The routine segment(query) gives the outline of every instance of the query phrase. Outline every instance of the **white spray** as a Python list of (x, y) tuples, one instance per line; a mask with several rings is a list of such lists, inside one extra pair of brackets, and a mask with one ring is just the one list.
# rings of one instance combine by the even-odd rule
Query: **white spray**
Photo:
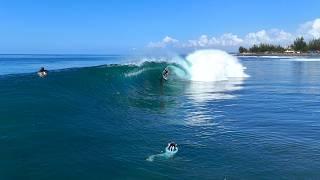
[(243, 78), (249, 76), (244, 72), (245, 68), (239, 62), (237, 58), (223, 51), (219, 50), (198, 50), (191, 54), (186, 57), (186, 60), (191, 64), (188, 68), (190, 75), (190, 80), (195, 81), (221, 81), (228, 80), (231, 78)]
[(188, 55), (185, 59), (181, 59), (176, 63), (180, 65), (187, 73), (181, 73), (181, 68), (177, 67), (172, 68), (173, 73), (179, 78), (192, 81), (186, 89), (186, 93), (188, 94), (189, 98), (197, 102), (203, 102), (208, 100), (217, 99), (227, 99), (235, 97), (226, 93), (228, 92), (241, 89), (241, 85), (246, 77), (250, 77), (243, 71), (246, 69), (239, 61), (236, 57), (229, 54), (223, 51), (219, 50), (214, 50), (199, 50), (192, 53)]

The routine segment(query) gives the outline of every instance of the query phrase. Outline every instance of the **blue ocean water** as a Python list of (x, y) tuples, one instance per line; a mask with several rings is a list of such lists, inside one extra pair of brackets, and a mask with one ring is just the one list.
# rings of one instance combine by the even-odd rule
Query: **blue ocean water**
[[(46, 55), (45, 57), (37, 55), (1, 55), (0, 63), (0, 179), (160, 179), (320, 179), (320, 59), (295, 57), (238, 57), (240, 63), (246, 68), (244, 72), (251, 77), (230, 79), (219, 81), (194, 81), (176, 78), (166, 81), (161, 81), (161, 72), (165, 67), (175, 65), (170, 61), (145, 61), (134, 64), (122, 63), (131, 57), (117, 56)], [(147, 160), (150, 156), (163, 153), (167, 143), (172, 141), (177, 142), (180, 151), (171, 158), (157, 158), (152, 161)], [(34, 73), (42, 65), (49, 69), (49, 76), (41, 79)]]

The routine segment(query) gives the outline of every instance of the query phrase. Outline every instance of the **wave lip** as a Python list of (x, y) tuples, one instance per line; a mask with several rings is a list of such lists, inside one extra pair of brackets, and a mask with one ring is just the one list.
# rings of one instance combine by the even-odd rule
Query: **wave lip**
[(244, 72), (246, 68), (239, 62), (237, 58), (225, 52), (226, 51), (207, 49), (209, 50), (199, 50), (192, 53), (187, 56), (186, 59), (191, 65), (188, 69), (192, 81), (221, 81), (228, 80), (231, 78), (244, 78), (249, 76)]

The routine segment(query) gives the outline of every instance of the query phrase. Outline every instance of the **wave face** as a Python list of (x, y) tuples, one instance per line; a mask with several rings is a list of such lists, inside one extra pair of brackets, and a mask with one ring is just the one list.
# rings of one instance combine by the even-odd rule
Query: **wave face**
[[(101, 66), (50, 71), (48, 77), (43, 79), (39, 79), (36, 74), (24, 74), (8, 75), (0, 77), (2, 87), (0, 92), (4, 94), (9, 94), (14, 93), (9, 101), (25, 99), (25, 96), (30, 97), (34, 96), (26, 95), (22, 92), (29, 92), (35, 95), (34, 98), (38, 98), (37, 94), (44, 94), (48, 93), (53, 96), (60, 97), (69, 94), (71, 98), (81, 93), (95, 96), (110, 97), (109, 99), (114, 99), (109, 103), (123, 103), (129, 105), (150, 107), (157, 106), (163, 106), (163, 95), (175, 96), (181, 94), (187, 94), (187, 98), (198, 102), (202, 102), (214, 99), (226, 99), (235, 97), (230, 92), (241, 89), (241, 85), (245, 77), (244, 68), (236, 58), (222, 51), (214, 50), (200, 50), (184, 57), (143, 59), (143, 62), (124, 64), (105, 65)], [(169, 67), (170, 73), (168, 81), (162, 81), (162, 72), (165, 67)], [(19, 88), (19, 94), (11, 90)], [(84, 94), (82, 98), (87, 98)], [(111, 106), (111, 104), (106, 105)]]

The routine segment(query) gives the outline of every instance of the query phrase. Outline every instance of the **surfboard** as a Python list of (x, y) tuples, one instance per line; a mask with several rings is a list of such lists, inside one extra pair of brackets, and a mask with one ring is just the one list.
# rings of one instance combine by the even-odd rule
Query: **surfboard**
[(47, 71), (42, 71), (44, 72), (38, 72), (39, 77), (45, 77), (47, 75)]
[(178, 151), (178, 147), (177, 147), (172, 151), (169, 150), (169, 145), (166, 149), (166, 153), (169, 155), (173, 155), (177, 153)]

